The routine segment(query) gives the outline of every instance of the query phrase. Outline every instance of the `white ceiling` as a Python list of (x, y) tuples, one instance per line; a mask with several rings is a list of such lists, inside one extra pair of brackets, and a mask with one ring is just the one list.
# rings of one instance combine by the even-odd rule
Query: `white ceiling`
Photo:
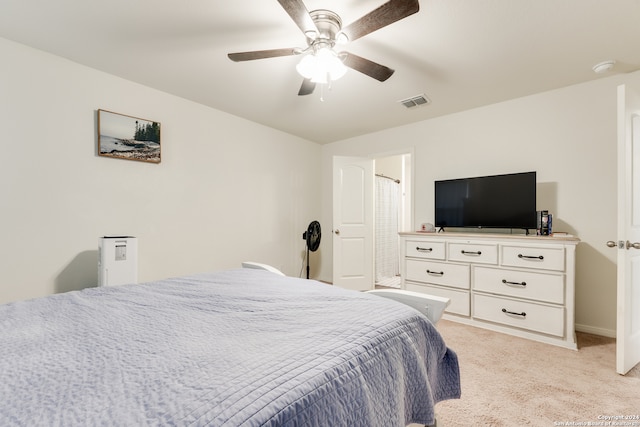
[[(575, 84), (618, 73), (640, 70), (640, 0), (420, 0), (420, 12), (350, 43), (343, 49), (396, 70), (395, 74), (383, 83), (352, 70), (325, 91), (322, 102), (319, 87), (311, 96), (297, 96), (302, 80), (295, 69), (299, 56), (284, 57), (234, 63), (225, 54), (244, 51), (306, 46), (303, 34), (276, 0), (119, 0), (99, 1), (77, 0), (1, 0), (0, 5), (0, 36), (52, 53), (56, 55), (322, 144), (484, 105)], [(345, 26), (382, 4), (387, 0), (304, 0), (307, 9), (329, 9), (339, 14)], [(412, 109), (403, 108), (399, 100), (421, 94), (427, 95), (432, 104)], [(611, 59), (617, 61), (612, 71), (598, 75), (591, 70), (596, 63)]]

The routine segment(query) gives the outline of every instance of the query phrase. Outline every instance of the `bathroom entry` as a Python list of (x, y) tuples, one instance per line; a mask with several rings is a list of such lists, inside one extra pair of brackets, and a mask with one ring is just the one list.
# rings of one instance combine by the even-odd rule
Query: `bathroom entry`
[(399, 288), (401, 283), (399, 267), (399, 242), (398, 231), (408, 231), (411, 227), (411, 178), (411, 154), (399, 154), (375, 159), (374, 168), (375, 172), (374, 199), (375, 208), (374, 245), (375, 286)]
[[(412, 152), (397, 152), (368, 157), (333, 156), (332, 162), (333, 204), (332, 212), (333, 262), (332, 283), (336, 286), (348, 289), (363, 291), (375, 289), (375, 248), (376, 244), (375, 227), (375, 206), (376, 200), (374, 179), (376, 173), (391, 177), (399, 177), (401, 191), (400, 196), (398, 226), (391, 228), (394, 242), (398, 240), (397, 231), (410, 231), (413, 222), (412, 189)], [(398, 284), (397, 274), (393, 273), (390, 277)]]

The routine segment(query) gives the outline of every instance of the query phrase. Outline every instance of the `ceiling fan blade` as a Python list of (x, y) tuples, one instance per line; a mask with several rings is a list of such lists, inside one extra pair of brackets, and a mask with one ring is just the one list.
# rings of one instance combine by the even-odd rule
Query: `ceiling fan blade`
[(341, 52), (340, 55), (346, 55), (343, 61), (344, 65), (382, 82), (386, 81), (394, 72), (394, 70), (369, 60), (347, 52)]
[(312, 94), (315, 88), (316, 84), (316, 83), (312, 82), (311, 79), (304, 79), (300, 88), (298, 95), (301, 96)]
[(317, 33), (317, 28), (308, 11), (302, 0), (277, 0), (304, 34), (312, 33)]
[(364, 16), (350, 24), (342, 30), (348, 37), (351, 42), (368, 34), (411, 15), (419, 11), (419, 5), (418, 0), (391, 0)]
[(287, 56), (299, 54), (299, 48), (284, 48), (282, 49), (273, 49), (269, 50), (255, 51), (232, 53), (228, 54), (229, 59), (236, 62), (253, 60), (269, 58), (276, 57)]

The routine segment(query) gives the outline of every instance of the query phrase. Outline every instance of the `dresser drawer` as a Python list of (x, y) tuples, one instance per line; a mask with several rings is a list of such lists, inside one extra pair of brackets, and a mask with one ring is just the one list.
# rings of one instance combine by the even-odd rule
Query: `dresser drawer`
[(424, 260), (420, 260), (406, 259), (406, 280), (416, 281), (428, 283), (451, 286), (466, 289), (470, 289), (470, 271), (468, 265), (433, 262)]
[(419, 258), (443, 260), (445, 259), (445, 243), (441, 241), (419, 241), (406, 241), (405, 244), (406, 256)]
[(445, 310), (446, 313), (468, 316), (470, 315), (470, 296), (468, 291), (461, 290), (428, 285), (409, 282), (405, 282), (405, 289), (409, 291), (418, 292), (451, 299), (450, 300), (450, 304)]
[(453, 243), (449, 243), (449, 261), (467, 262), (487, 264), (498, 264), (498, 244), (480, 243)]
[(473, 290), (533, 300), (560, 304), (564, 304), (564, 275), (560, 274), (554, 274), (493, 268), (476, 266), (473, 270)]
[(560, 337), (564, 336), (564, 330), (565, 326), (564, 317), (564, 307), (549, 306), (535, 303), (479, 294), (474, 294), (472, 309), (474, 318), (511, 326)]
[(502, 265), (508, 266), (523, 267), (549, 270), (564, 271), (565, 267), (565, 257), (564, 248), (539, 247), (531, 246), (518, 246), (502, 245)]

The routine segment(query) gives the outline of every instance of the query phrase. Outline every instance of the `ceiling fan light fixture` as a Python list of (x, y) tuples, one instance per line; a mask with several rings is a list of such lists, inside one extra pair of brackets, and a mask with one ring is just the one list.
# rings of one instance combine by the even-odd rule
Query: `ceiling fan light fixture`
[(314, 55), (310, 54), (309, 55), (305, 55), (297, 65), (296, 68), (299, 74), (306, 78), (312, 78), (314, 74), (314, 70), (316, 69), (317, 58)]
[(334, 81), (342, 77), (346, 73), (347, 68), (332, 49), (328, 48), (321, 48), (315, 53), (307, 55), (300, 61), (296, 67), (297, 71), (305, 78), (310, 79), (316, 83), (327, 83), (329, 80)]

